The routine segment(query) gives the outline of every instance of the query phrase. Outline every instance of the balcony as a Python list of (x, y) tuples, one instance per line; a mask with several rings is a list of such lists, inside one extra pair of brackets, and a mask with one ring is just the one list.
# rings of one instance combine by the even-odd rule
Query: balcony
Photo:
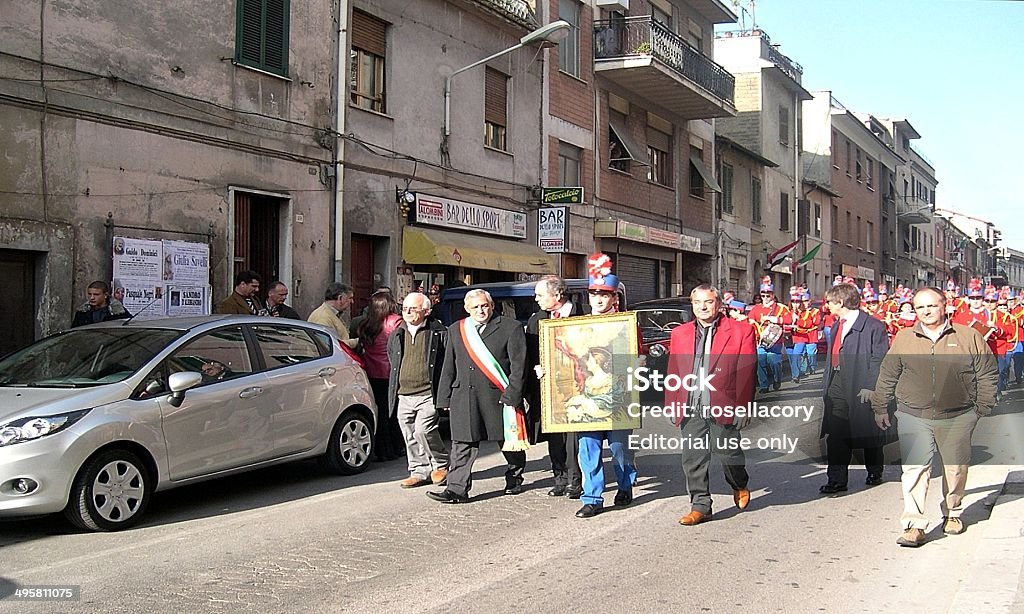
[(461, 0), (463, 4), (474, 5), (488, 13), (495, 15), (528, 30), (532, 30), (538, 27), (532, 5), (525, 0)]
[(922, 199), (916, 197), (909, 196), (896, 199), (896, 212), (898, 220), (903, 223), (912, 225), (919, 224), (927, 224), (932, 222), (933, 205)]
[(687, 120), (735, 116), (733, 75), (691, 46), (681, 37), (647, 16), (594, 21), (594, 42), (595, 72), (638, 96), (657, 104)]

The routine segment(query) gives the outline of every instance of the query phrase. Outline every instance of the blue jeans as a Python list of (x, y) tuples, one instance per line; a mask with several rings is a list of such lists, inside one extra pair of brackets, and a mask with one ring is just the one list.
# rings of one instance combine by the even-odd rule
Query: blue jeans
[(758, 385), (760, 389), (764, 390), (769, 388), (772, 384), (781, 382), (781, 372), (782, 354), (784, 347), (781, 343), (766, 349), (760, 346), (757, 347), (758, 359)]
[[(816, 369), (816, 362), (817, 344), (813, 342), (795, 342), (793, 347), (789, 352), (789, 358), (792, 378), (796, 379), (802, 375), (806, 375)], [(806, 354), (808, 363), (802, 370), (800, 365), (802, 356)]]
[(579, 448), (578, 457), (582, 475), (583, 492), (581, 498), (582, 504), (603, 505), (603, 493), (605, 486), (604, 466), (602, 460), (603, 439), (608, 439), (619, 491), (631, 491), (636, 475), (636, 470), (632, 463), (633, 451), (629, 449), (628, 443), (631, 430), (612, 430), (614, 431), (580, 433), (578, 441)]
[(1008, 375), (1013, 355), (1008, 353), (1003, 355), (997, 355), (998, 375), (998, 383), (997, 392), (1002, 392), (1007, 389), (1008, 379)]
[(1016, 383), (1019, 384), (1024, 380), (1024, 341), (1019, 341), (1014, 348), (1012, 356), (1013, 369)]

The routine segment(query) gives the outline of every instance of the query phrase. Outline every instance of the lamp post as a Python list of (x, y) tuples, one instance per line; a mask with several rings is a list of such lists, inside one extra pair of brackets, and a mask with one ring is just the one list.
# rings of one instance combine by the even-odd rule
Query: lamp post
[(543, 26), (523, 36), (517, 44), (471, 64), (456, 70), (446, 77), (444, 85), (444, 119), (442, 148), (442, 157), (447, 158), (447, 142), (450, 135), (450, 113), (451, 81), (457, 75), (523, 47), (531, 44), (547, 42), (556, 42), (567, 36), (571, 25), (562, 19)]

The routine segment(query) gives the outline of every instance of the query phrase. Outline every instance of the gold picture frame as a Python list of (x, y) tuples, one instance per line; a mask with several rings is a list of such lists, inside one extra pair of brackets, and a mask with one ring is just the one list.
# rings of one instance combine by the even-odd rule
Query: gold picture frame
[(629, 389), (628, 368), (636, 367), (638, 351), (638, 330), (635, 312), (621, 312), (611, 314), (540, 320), (539, 324), (540, 360), (545, 376), (540, 380), (542, 431), (548, 433), (639, 429), (641, 425), (640, 415), (631, 416), (628, 407), (639, 402), (639, 393)]

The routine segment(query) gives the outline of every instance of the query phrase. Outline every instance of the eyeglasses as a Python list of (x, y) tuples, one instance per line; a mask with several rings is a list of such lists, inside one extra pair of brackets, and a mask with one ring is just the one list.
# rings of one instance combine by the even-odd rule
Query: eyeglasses
[(421, 311), (425, 311), (426, 309), (427, 308), (419, 307), (403, 307), (402, 310), (403, 313), (415, 313)]

